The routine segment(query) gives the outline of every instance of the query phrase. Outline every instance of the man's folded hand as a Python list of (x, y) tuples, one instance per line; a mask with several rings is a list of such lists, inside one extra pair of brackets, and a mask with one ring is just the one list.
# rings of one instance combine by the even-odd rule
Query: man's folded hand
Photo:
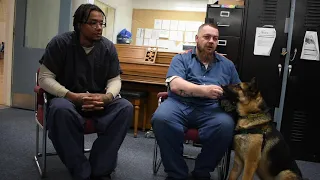
[(113, 98), (112, 94), (108, 93), (109, 94), (92, 94), (88, 93), (88, 95), (82, 99), (83, 101), (82, 110), (85, 111), (93, 111), (100, 110), (104, 109), (105, 105), (111, 102)]

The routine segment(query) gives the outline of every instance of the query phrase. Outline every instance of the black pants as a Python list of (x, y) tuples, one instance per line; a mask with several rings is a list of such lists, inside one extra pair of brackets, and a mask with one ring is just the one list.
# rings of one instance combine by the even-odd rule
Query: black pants
[[(69, 170), (74, 180), (89, 180), (91, 175), (96, 176), (100, 176), (110, 174), (115, 169), (116, 165), (118, 151), (125, 137), (133, 116), (133, 105), (128, 101), (121, 98), (117, 98), (105, 107), (104, 110), (83, 114), (83, 112), (77, 110), (74, 104), (63, 98), (55, 98), (50, 101), (47, 116), (47, 126), (49, 133), (48, 135), (52, 142), (60, 158)], [(88, 160), (84, 154), (84, 129), (85, 121), (83, 116), (90, 116), (94, 120), (96, 128), (98, 132), (98, 137), (93, 144), (89, 160)]]

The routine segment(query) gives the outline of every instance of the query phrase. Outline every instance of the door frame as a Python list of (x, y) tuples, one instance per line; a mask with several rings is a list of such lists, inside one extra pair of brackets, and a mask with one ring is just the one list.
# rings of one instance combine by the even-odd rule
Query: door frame
[(12, 82), (12, 68), (13, 56), (14, 48), (13, 50), (14, 34), (15, 14), (15, 1), (9, 0), (7, 0), (7, 2), (6, 7), (7, 11), (6, 30), (5, 28), (6, 34), (6, 41), (5, 39), (6, 45), (6, 50), (4, 56), (4, 96), (3, 101), (4, 99), (4, 105), (9, 106), (11, 106), (12, 102), (11, 92)]
[[(8, 11), (7, 15), (8, 15), (6, 23), (6, 35), (7, 33), (6, 42), (6, 48), (4, 66), (4, 100), (3, 104), (10, 107), (14, 106), (20, 108), (33, 110), (34, 106), (34, 95), (33, 90), (29, 88), (21, 90), (22, 94), (21, 94), (20, 91), (14, 90), (20, 85), (12, 83), (16, 83), (18, 82), (13, 82), (15, 73), (14, 65), (17, 61), (15, 54), (18, 49), (15, 49), (18, 44), (20, 49), (20, 40), (17, 45), (16, 43), (18, 36), (21, 40), (21, 27), (15, 31), (17, 20), (17, 6), (18, 1), (17, 0), (13, 1), (8, 1), (6, 7)], [(64, 18), (60, 13), (58, 33), (59, 34), (70, 30), (69, 27), (70, 22), (69, 18)], [(69, 2), (64, 1), (60, 6), (60, 12), (64, 13), (64, 16), (71, 16), (72, 0), (67, 1)], [(27, 77), (27, 81), (31, 83), (35, 82), (35, 77), (36, 69), (34, 74), (30, 74), (30, 69), (26, 69)], [(17, 95), (23, 95), (23, 99), (16, 98), (18, 97)], [(68, 26), (64, 26), (67, 22)], [(17, 76), (21, 77), (21, 73)], [(21, 1), (27, 1), (23, 0)], [(21, 70), (21, 64), (20, 67)]]

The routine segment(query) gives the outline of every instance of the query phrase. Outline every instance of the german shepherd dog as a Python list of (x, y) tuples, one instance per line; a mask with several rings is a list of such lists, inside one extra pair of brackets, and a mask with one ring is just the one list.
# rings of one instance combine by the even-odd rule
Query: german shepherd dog
[(235, 133), (233, 143), (233, 147), (235, 154), (233, 167), (229, 176), (229, 180), (237, 180), (241, 173), (243, 172), (242, 180), (253, 180), (255, 172), (261, 180), (302, 180), (302, 175), (300, 170), (292, 156), (290, 155), (290, 151), (288, 146), (283, 138), (281, 133), (275, 128), (271, 115), (268, 111), (268, 108), (259, 90), (258, 89), (256, 79), (254, 78), (249, 82), (243, 82), (238, 84), (223, 86), (225, 98), (221, 100), (221, 106), (227, 111), (235, 110), (238, 118), (236, 122)]

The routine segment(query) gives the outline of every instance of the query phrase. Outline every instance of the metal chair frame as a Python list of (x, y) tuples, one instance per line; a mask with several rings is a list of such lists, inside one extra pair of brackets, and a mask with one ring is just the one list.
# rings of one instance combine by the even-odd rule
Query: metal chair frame
[[(39, 108), (38, 99), (38, 93), (41, 93), (41, 92), (35, 92), (35, 110), (36, 132), (36, 152), (34, 158), (37, 168), (42, 179), (46, 176), (47, 164), (47, 156), (54, 156), (58, 154), (55, 152), (47, 152), (47, 134), (46, 123), (47, 103), (47, 97), (45, 92), (42, 92), (42, 95), (43, 99), (44, 97), (43, 112), (43, 125), (39, 122), (37, 118), (38, 116), (38, 106)], [(40, 129), (42, 129), (42, 144), (41, 153), (40, 151)], [(88, 153), (92, 150), (90, 149), (84, 149), (84, 153)], [(36, 73), (36, 84), (37, 86), (38, 73)]]
[[(224, 154), (217, 167), (218, 177), (219, 180), (226, 180), (228, 176), (229, 167), (230, 161), (230, 156), (231, 152), (229, 148), (228, 148), (226, 152)], [(153, 174), (156, 175), (159, 170), (160, 166), (161, 166), (162, 162), (161, 156), (159, 154), (160, 150), (157, 142), (155, 138), (154, 150), (153, 157)], [(192, 156), (185, 154), (183, 154), (183, 157), (187, 159), (190, 159), (195, 160), (196, 158), (196, 156)], [(160, 106), (161, 102), (163, 102), (164, 99), (161, 97), (159, 97), (158, 102), (158, 106)], [(147, 132), (149, 133), (149, 135), (154, 133), (152, 132)]]

